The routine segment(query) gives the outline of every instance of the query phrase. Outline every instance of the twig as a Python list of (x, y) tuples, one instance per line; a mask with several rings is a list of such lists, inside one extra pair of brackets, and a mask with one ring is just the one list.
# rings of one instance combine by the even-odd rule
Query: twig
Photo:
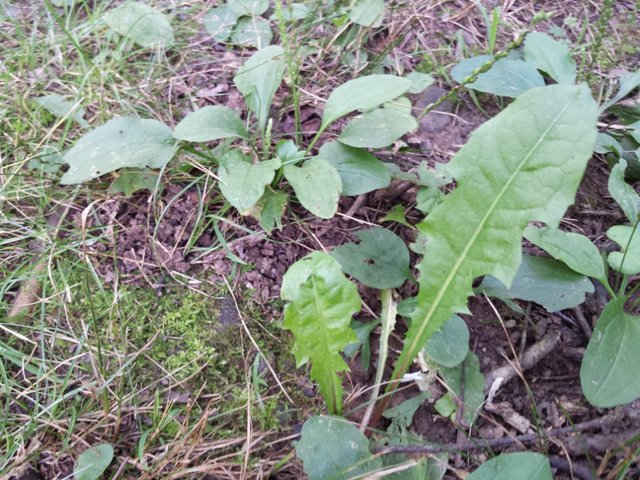
[(570, 462), (563, 458), (558, 456), (548, 456), (549, 460), (552, 467), (567, 472), (581, 480), (595, 480), (596, 477), (593, 474), (590, 469), (585, 466), (576, 463)]
[(396, 453), (419, 454), (432, 454), (446, 452), (477, 451), (485, 449), (490, 449), (509, 446), (519, 443), (528, 443), (598, 428), (615, 422), (617, 419), (614, 415), (595, 419), (571, 426), (565, 427), (529, 434), (515, 435), (517, 436), (488, 440), (478, 439), (462, 443), (435, 445), (406, 445), (384, 446), (374, 448), (373, 452), (383, 454)]

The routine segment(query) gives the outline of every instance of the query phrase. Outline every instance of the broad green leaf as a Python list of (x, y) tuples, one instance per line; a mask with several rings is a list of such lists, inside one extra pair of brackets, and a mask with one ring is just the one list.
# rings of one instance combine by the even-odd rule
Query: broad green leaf
[(541, 228), (530, 226), (524, 232), (524, 237), (532, 243), (544, 250), (556, 259), (563, 262), (574, 271), (592, 278), (599, 279), (605, 279), (605, 273), (603, 259), (595, 245), (586, 237), (580, 234), (562, 231), (558, 229), (547, 227)]
[(82, 108), (77, 103), (65, 100), (64, 97), (58, 94), (51, 94), (34, 98), (35, 102), (55, 116), (61, 118), (70, 118), (77, 122), (82, 128), (89, 128), (88, 122), (83, 118), (85, 114), (85, 110)]
[(424, 91), (424, 90), (435, 82), (435, 79), (431, 75), (415, 71), (408, 74), (404, 77), (408, 79), (413, 83), (407, 93), (414, 94), (418, 94)]
[(629, 221), (633, 224), (638, 220), (640, 213), (640, 196), (632, 186), (625, 181), (625, 171), (627, 168), (627, 161), (621, 158), (618, 162), (612, 169), (608, 182), (608, 188), (609, 192), (616, 202), (619, 204)]
[(582, 363), (580, 373), (582, 389), (588, 401), (593, 405), (600, 408), (607, 408), (631, 402), (640, 396), (640, 377), (637, 372), (640, 361), (640, 317), (628, 315), (624, 310), (624, 304), (627, 298), (619, 298), (610, 302), (603, 311), (597, 323), (585, 353)]
[(467, 478), (467, 480), (553, 480), (549, 461), (543, 454), (528, 452), (518, 452), (514, 453), (504, 453), (487, 461), (471, 474)]
[(240, 18), (233, 29), (231, 35), (231, 41), (236, 44), (246, 46), (250, 46), (259, 49), (267, 47), (271, 42), (273, 35), (270, 24), (267, 20), (256, 16), (251, 16)]
[(640, 70), (628, 74), (620, 78), (620, 82), (619, 87), (617, 94), (608, 101), (603, 104), (600, 108), (602, 112), (614, 105), (619, 101), (629, 94), (633, 90), (640, 85)]
[(314, 158), (305, 162), (302, 167), (291, 165), (285, 166), (283, 170), (285, 177), (293, 189), (302, 206), (318, 217), (329, 219), (336, 213), (342, 188), (341, 178), (337, 170), (328, 162), (319, 158)]
[(384, 0), (355, 0), (348, 13), (348, 18), (354, 23), (366, 27), (378, 28), (381, 25), (384, 17)]
[(478, 289), (490, 296), (505, 300), (510, 299), (518, 299), (528, 301), (532, 301), (541, 305), (549, 312), (554, 312), (577, 306), (585, 301), (585, 293), (594, 293), (594, 286), (588, 278), (568, 268), (565, 264), (550, 258), (524, 255), (520, 267), (509, 288), (495, 278), (490, 276), (485, 277)]
[(126, 197), (130, 197), (137, 191), (143, 189), (154, 190), (156, 186), (158, 178), (158, 173), (148, 169), (141, 170), (129, 170), (121, 172), (109, 187), (108, 192), (111, 193), (123, 193)]
[(224, 5), (222, 6), (210, 9), (203, 17), (203, 23), (208, 33), (217, 41), (222, 42), (227, 40), (230, 36), (233, 29), (237, 22), (238, 17), (228, 5)]
[(227, 5), (238, 17), (243, 16), (257, 16), (261, 15), (267, 11), (269, 7), (269, 0), (228, 0)]
[(358, 231), (355, 235), (361, 240), (359, 244), (351, 243), (340, 246), (334, 249), (331, 254), (341, 265), (344, 272), (354, 277), (365, 285), (373, 288), (386, 289), (400, 287), (407, 279), (411, 278), (409, 253), (402, 239), (389, 230), (382, 228), (370, 228), (372, 229)]
[(381, 148), (386, 147), (392, 144), (407, 133), (417, 128), (417, 123), (414, 117), (407, 111), (396, 108), (378, 108), (361, 114), (353, 118), (346, 126), (343, 130), (338, 140), (342, 143), (353, 147), (374, 148)]
[(401, 204), (397, 204), (388, 211), (387, 214), (378, 220), (379, 223), (388, 222), (395, 222), (410, 228), (414, 228), (407, 220), (405, 214), (404, 208)]
[(317, 156), (333, 165), (340, 174), (343, 189), (341, 195), (352, 196), (366, 193), (389, 186), (391, 179), (389, 172), (383, 163), (373, 155), (365, 150), (348, 146), (338, 142), (330, 142), (322, 146)]
[(424, 351), (430, 358), (443, 367), (451, 368), (455, 367), (465, 360), (469, 351), (469, 330), (464, 320), (457, 315), (453, 315), (427, 342)]
[(281, 294), (282, 298), (289, 301), (284, 309), (284, 327), (291, 331), (296, 339), (293, 350), (298, 367), (311, 361), (311, 379), (317, 381), (330, 413), (342, 414), (342, 387), (338, 372), (349, 370), (340, 353), (345, 347), (357, 339), (350, 325), (352, 315), (360, 310), (361, 302), (356, 286), (346, 279), (337, 261), (327, 254), (319, 252), (314, 252), (297, 262), (285, 273)]
[(225, 138), (239, 137), (246, 138), (248, 134), (237, 112), (227, 107), (226, 106), (206, 106), (190, 113), (175, 127), (174, 136), (177, 139), (192, 142), (205, 142)]
[(61, 184), (75, 184), (83, 182), (124, 167), (135, 167), (162, 168), (172, 159), (178, 149), (170, 128), (157, 120), (132, 117), (122, 117), (113, 119), (84, 135), (64, 156), (64, 160), (70, 167), (61, 180)]
[[(474, 82), (465, 86), (470, 89), (499, 96), (516, 97), (530, 89), (544, 85), (544, 80), (533, 65), (521, 60), (512, 60), (504, 58), (495, 63), (490, 70), (479, 75)], [(471, 75), (474, 70), (482, 66), (493, 57), (484, 55), (464, 60), (455, 66), (451, 72), (452, 77), (459, 83)]]
[(381, 468), (381, 462), (379, 458), (374, 458), (369, 451), (369, 442), (366, 436), (344, 418), (324, 416), (316, 416), (308, 419), (302, 427), (300, 440), (296, 446), (296, 454), (303, 462), (304, 470), (310, 480), (344, 480), (359, 477), (363, 474)]
[(174, 37), (173, 30), (166, 16), (152, 7), (140, 2), (129, 1), (106, 13), (105, 20), (109, 27), (119, 34), (128, 38), (137, 44), (143, 47), (170, 47), (174, 42)]
[(623, 149), (619, 142), (613, 137), (605, 133), (599, 132), (596, 138), (596, 143), (594, 147), (594, 153), (605, 154), (611, 152), (616, 154), (618, 157), (622, 155)]
[(607, 236), (621, 246), (622, 252), (611, 252), (608, 257), (608, 264), (615, 270), (625, 274), (632, 275), (640, 273), (640, 223), (637, 223), (635, 229), (631, 226), (626, 226), (620, 225), (612, 227), (607, 231)]
[(249, 157), (236, 150), (232, 150), (220, 160), (218, 175), (220, 179), (220, 191), (229, 202), (243, 215), (248, 214), (250, 210), (264, 194), (266, 186), (274, 179), (275, 172), (280, 166), (279, 161), (272, 160), (254, 164)]
[(281, 229), (282, 225), (281, 219), (284, 214), (288, 200), (288, 195), (284, 192), (274, 191), (267, 187), (263, 195), (250, 212), (259, 222), (260, 226), (269, 234), (276, 228)]
[(323, 129), (336, 120), (356, 110), (368, 110), (399, 97), (410, 89), (412, 84), (410, 80), (392, 75), (376, 75), (363, 76), (349, 81), (333, 90), (325, 104), (321, 127)]
[(278, 46), (269, 46), (255, 53), (239, 70), (234, 79), (234, 83), (243, 96), (249, 108), (257, 117), (260, 131), (263, 131), (266, 125), (273, 97), (283, 79), (285, 68), (284, 50)]
[(597, 107), (586, 86), (553, 85), (525, 92), (504, 110), (475, 131), (466, 145), (456, 154), (447, 167), (447, 171), (455, 177), (458, 185), (419, 226), (427, 239), (425, 256), (420, 265), (419, 311), (414, 317), (394, 372), (394, 381), (402, 377), (430, 336), (436, 331), (455, 313), (464, 312), (474, 279), (484, 275), (493, 275), (509, 286), (518, 270), (521, 259), (521, 243), (523, 231), (530, 221), (541, 221), (552, 227), (558, 225), (566, 209), (572, 202), (592, 151), (596, 133)]
[(527, 35), (524, 44), (524, 56), (526, 61), (538, 69), (546, 73), (558, 83), (574, 84), (576, 77), (576, 63), (573, 59), (569, 50), (566, 45), (553, 39), (552, 37), (546, 34), (538, 32), (532, 32)]
[(474, 353), (469, 351), (463, 362), (452, 368), (440, 367), (439, 373), (445, 384), (453, 391), (444, 395), (453, 401), (454, 395), (463, 401), (464, 407), (463, 418), (468, 425), (472, 425), (480, 411), (485, 399), (484, 394), (484, 377), (480, 371), (478, 358)]
[(74, 468), (74, 480), (98, 480), (106, 470), (112, 461), (114, 456), (114, 451), (113, 446), (107, 443), (103, 443), (89, 448), (85, 450), (79, 455)]
[(283, 164), (288, 163), (296, 163), (301, 160), (305, 157), (305, 152), (298, 149), (297, 145), (291, 140), (282, 140), (277, 143), (276, 148), (276, 154)]

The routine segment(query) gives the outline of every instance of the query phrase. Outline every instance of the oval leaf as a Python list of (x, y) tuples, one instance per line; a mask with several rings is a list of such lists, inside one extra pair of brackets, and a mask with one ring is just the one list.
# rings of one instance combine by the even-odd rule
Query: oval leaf
[(376, 28), (381, 25), (384, 17), (384, 0), (356, 0), (355, 2), (349, 11), (348, 18), (354, 23), (366, 27), (371, 27)]
[(482, 275), (493, 275), (509, 286), (520, 267), (522, 233), (529, 222), (540, 221), (554, 227), (558, 225), (567, 207), (572, 203), (593, 148), (596, 132), (597, 108), (587, 86), (554, 85), (525, 92), (499, 114), (476, 130), (469, 141), (448, 164), (447, 169), (456, 179), (458, 186), (429, 215), (419, 226), (426, 237), (426, 254), (420, 265), (419, 313), (412, 320), (403, 351), (397, 362), (393, 378), (401, 378), (431, 335), (455, 313), (466, 311), (466, 298), (472, 294), (472, 281)]
[(61, 180), (61, 184), (77, 184), (124, 167), (138, 167), (163, 168), (173, 157), (177, 148), (171, 129), (159, 121), (150, 119), (141, 119), (133, 117), (122, 117), (113, 119), (83, 136), (64, 156), (64, 160), (70, 167)]
[(319, 158), (314, 158), (305, 162), (302, 167), (290, 165), (284, 167), (284, 175), (295, 192), (298, 199), (305, 208), (315, 215), (321, 218), (332, 218), (337, 211), (338, 203), (342, 188), (341, 178), (337, 170), (328, 162)]
[(74, 480), (96, 480), (104, 473), (112, 461), (114, 456), (114, 450), (111, 444), (104, 443), (91, 447), (80, 454), (74, 468)]
[(440, 365), (449, 368), (455, 367), (464, 361), (469, 351), (469, 330), (464, 320), (457, 315), (453, 315), (427, 342), (424, 351), (430, 358)]
[(343, 189), (342, 194), (346, 196), (352, 196), (359, 195), (389, 186), (391, 179), (390, 173), (384, 164), (372, 154), (362, 149), (350, 147), (339, 142), (331, 142), (322, 146), (317, 156), (332, 164), (340, 174)]
[(595, 245), (586, 237), (577, 233), (565, 232), (558, 229), (553, 229), (548, 227), (540, 228), (529, 226), (524, 233), (524, 237), (532, 243), (544, 250), (556, 259), (563, 262), (573, 270), (584, 275), (597, 279), (604, 279), (605, 275), (603, 259)]
[(353, 147), (376, 148), (382, 148), (392, 144), (407, 133), (417, 128), (417, 122), (408, 112), (397, 108), (380, 108), (374, 110), (368, 111), (353, 118), (343, 130), (338, 140), (342, 143)]
[[(500, 96), (515, 97), (532, 88), (544, 86), (544, 80), (534, 66), (521, 60), (511, 60), (506, 58), (497, 61), (488, 72), (480, 74), (474, 82), (465, 86), (470, 89)], [(474, 70), (480, 67), (493, 57), (490, 56), (478, 56), (464, 60), (454, 67), (451, 72), (452, 77), (459, 83), (471, 75)]]
[(547, 74), (557, 82), (571, 84), (575, 82), (576, 76), (576, 63), (573, 59), (566, 45), (555, 40), (547, 34), (536, 32), (532, 32), (527, 35), (524, 44), (524, 55), (527, 62)]
[(127, 2), (108, 12), (105, 16), (105, 20), (109, 27), (119, 34), (128, 38), (137, 44), (143, 47), (166, 47), (171, 46), (174, 42), (174, 37), (173, 30), (168, 19), (164, 14), (145, 4), (140, 2)]
[[(627, 168), (627, 161), (621, 158), (618, 162), (612, 169), (608, 182), (608, 188), (609, 192), (614, 199), (620, 206), (629, 221), (633, 224), (640, 218), (640, 196), (632, 186), (625, 181), (625, 172)], [(623, 149), (618, 145), (619, 151)]]
[(264, 130), (268, 118), (273, 96), (280, 85), (284, 76), (285, 66), (284, 50), (278, 46), (269, 46), (255, 53), (238, 71), (234, 79), (234, 83), (243, 96), (250, 110), (256, 114), (260, 130)]
[(266, 47), (270, 44), (273, 36), (271, 29), (270, 23), (266, 20), (260, 17), (254, 16), (240, 17), (231, 34), (231, 41), (236, 44), (246, 46), (250, 46), (259, 49)]
[(269, 6), (269, 0), (229, 0), (227, 3), (228, 7), (238, 16), (257, 16), (261, 15), (266, 12)]
[(356, 232), (356, 234), (360, 240), (359, 244), (351, 243), (340, 246), (334, 249), (330, 254), (341, 264), (343, 271), (354, 277), (365, 285), (373, 288), (386, 289), (400, 287), (411, 275), (409, 267), (409, 253), (402, 239), (389, 230), (382, 228), (373, 228)]
[(58, 94), (50, 94), (43, 96), (34, 98), (35, 102), (55, 116), (61, 118), (67, 117), (72, 119), (84, 128), (88, 128), (89, 126), (88, 122), (83, 118), (85, 114), (85, 110), (78, 105), (77, 103), (65, 100), (64, 97)]
[(221, 42), (227, 40), (238, 20), (237, 16), (229, 6), (223, 4), (223, 6), (211, 9), (204, 15), (203, 20), (204, 25), (208, 33), (217, 41)]
[(600, 408), (606, 408), (628, 403), (640, 397), (640, 376), (636, 373), (640, 360), (640, 317), (628, 315), (624, 311), (624, 305), (626, 298), (619, 298), (609, 303), (602, 312), (587, 348), (581, 366), (580, 375), (582, 388), (586, 398), (593, 405)]
[(467, 480), (553, 480), (550, 464), (547, 458), (541, 454), (529, 452), (519, 452), (513, 453), (501, 454), (494, 458), (486, 462), (470, 475), (467, 478)]
[(356, 427), (343, 418), (324, 416), (316, 416), (308, 419), (302, 427), (300, 440), (296, 446), (296, 454), (303, 462), (304, 470), (310, 480), (324, 480), (328, 479), (337, 480), (359, 477), (363, 474), (381, 468), (381, 459), (373, 458), (369, 450), (369, 441)]
[(353, 79), (338, 87), (331, 93), (325, 105), (321, 128), (323, 129), (335, 120), (356, 110), (368, 110), (390, 101), (400, 96), (411, 88), (412, 84), (410, 80), (392, 75), (382, 75), (376, 74)]
[(310, 377), (317, 382), (330, 412), (340, 414), (342, 410), (342, 384), (337, 372), (349, 370), (341, 355), (342, 350), (351, 343), (358, 340), (350, 325), (352, 315), (360, 310), (361, 302), (356, 286), (346, 279), (337, 261), (327, 254), (315, 251), (294, 264), (285, 275), (283, 281), (282, 298), (290, 301), (284, 309), (284, 327), (291, 331), (295, 337), (294, 352), (298, 367), (309, 361), (312, 365)]
[(251, 163), (251, 159), (236, 150), (232, 150), (221, 159), (218, 174), (220, 181), (220, 189), (225, 198), (242, 214), (247, 214), (264, 194), (266, 186), (270, 184), (275, 175), (275, 171), (279, 166), (279, 161), (267, 161), (255, 164)]
[(193, 142), (205, 142), (224, 138), (239, 137), (246, 138), (248, 135), (238, 114), (233, 110), (227, 107), (221, 106), (206, 106), (187, 115), (176, 127), (173, 134), (176, 139)]
[(621, 246), (622, 252), (611, 252), (608, 257), (608, 263), (616, 271), (629, 275), (634, 275), (640, 272), (640, 224), (637, 224), (634, 231), (634, 227), (620, 225), (612, 227), (607, 231), (607, 236)]

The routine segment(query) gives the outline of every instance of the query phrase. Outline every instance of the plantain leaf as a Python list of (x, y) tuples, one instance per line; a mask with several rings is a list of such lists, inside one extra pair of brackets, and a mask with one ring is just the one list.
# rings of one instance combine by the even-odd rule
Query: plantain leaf
[(268, 46), (271, 42), (273, 35), (270, 24), (267, 20), (256, 16), (247, 16), (239, 19), (232, 31), (230, 40), (236, 44), (250, 46), (259, 49)]
[(608, 257), (608, 264), (615, 270), (624, 274), (633, 275), (640, 273), (640, 224), (636, 224), (636, 226), (620, 225), (612, 227), (607, 231), (607, 236), (622, 247), (622, 252), (611, 252)]
[(381, 148), (386, 147), (392, 144), (407, 133), (417, 128), (417, 123), (414, 117), (407, 110), (396, 108), (378, 108), (361, 114), (353, 118), (344, 128), (338, 140), (342, 143), (353, 147), (376, 148)]
[(605, 279), (605, 274), (603, 260), (596, 246), (586, 237), (577, 233), (565, 232), (558, 229), (553, 229), (548, 227), (540, 228), (530, 226), (525, 230), (524, 235), (527, 240), (544, 250), (556, 259), (563, 262), (574, 271), (586, 276), (598, 279)]
[(302, 167), (288, 165), (283, 168), (284, 175), (295, 192), (298, 199), (303, 206), (312, 213), (321, 218), (331, 218), (337, 210), (338, 203), (342, 188), (341, 178), (337, 170), (328, 162), (320, 158), (314, 158), (305, 162)]
[(617, 93), (611, 99), (604, 103), (601, 107), (601, 111), (604, 111), (611, 107), (621, 100), (637, 87), (640, 85), (640, 69), (634, 72), (620, 77), (619, 84), (619, 88)]
[(385, 165), (375, 156), (363, 149), (351, 147), (338, 142), (330, 142), (323, 145), (319, 151), (318, 156), (333, 165), (339, 173), (342, 181), (342, 195), (349, 196), (358, 195), (389, 186), (391, 179), (389, 172)]
[(524, 44), (524, 54), (526, 61), (538, 69), (546, 73), (558, 83), (566, 83), (571, 84), (575, 82), (576, 74), (576, 62), (572, 59), (571, 54), (567, 46), (562, 43), (555, 40), (549, 35), (539, 32), (532, 32), (527, 35)]
[(244, 216), (263, 196), (266, 187), (273, 179), (280, 164), (279, 160), (271, 160), (253, 164), (249, 158), (237, 150), (232, 150), (221, 159), (218, 174), (220, 181), (220, 189), (225, 198)]
[(34, 98), (35, 102), (55, 116), (61, 118), (69, 117), (78, 123), (82, 128), (90, 128), (88, 122), (84, 119), (85, 111), (79, 104), (74, 102), (65, 100), (64, 97), (58, 94), (50, 94), (43, 96)]
[(96, 445), (85, 450), (78, 457), (74, 470), (73, 478), (76, 480), (95, 480), (101, 477), (113, 460), (114, 454), (114, 450), (113, 445), (106, 443)]
[(409, 90), (412, 86), (411, 80), (391, 75), (373, 74), (375, 75), (364, 76), (351, 80), (333, 90), (324, 107), (321, 131), (334, 121), (356, 110), (368, 110), (389, 101), (393, 100)]
[(259, 223), (269, 235), (274, 228), (282, 229), (282, 220), (286, 207), (288, 196), (286, 193), (272, 190), (267, 187), (264, 194), (251, 210), (250, 214), (259, 221)]
[(273, 97), (283, 79), (285, 68), (284, 50), (278, 46), (268, 46), (256, 52), (238, 71), (234, 79), (234, 83), (243, 96), (248, 107), (256, 116), (258, 120), (259, 129), (263, 131), (266, 125)]
[[(558, 225), (567, 207), (572, 203), (595, 142), (597, 107), (586, 86), (554, 85), (526, 91), (503, 111), (476, 130), (469, 141), (453, 158), (446, 170), (457, 179), (458, 187), (444, 199), (420, 225), (427, 238), (426, 254), (420, 265), (419, 310), (414, 316), (393, 375), (394, 380), (401, 378), (431, 335), (441, 327), (454, 313), (466, 312), (466, 298), (472, 294), (472, 280), (483, 275), (493, 275), (509, 287), (518, 270), (521, 259), (521, 243), (523, 230), (530, 221), (541, 221), (554, 228)], [(389, 389), (394, 389), (397, 383), (392, 383)]]
[(226, 41), (229, 37), (238, 19), (232, 8), (227, 5), (224, 5), (219, 7), (213, 8), (206, 12), (203, 18), (204, 25), (207, 31), (216, 41), (221, 42)]
[(348, 16), (351, 21), (358, 25), (375, 28), (380, 26), (382, 23), (384, 15), (384, 0), (356, 0), (355, 2), (349, 11)]
[(602, 312), (587, 348), (582, 362), (580, 374), (582, 389), (588, 401), (596, 407), (606, 408), (631, 402), (640, 396), (640, 377), (637, 373), (637, 369), (640, 362), (640, 317), (628, 315), (624, 310), (624, 304), (627, 298), (619, 298), (609, 303)]
[(157, 10), (141, 2), (130, 1), (125, 3), (110, 11), (104, 17), (106, 22), (110, 28), (119, 34), (128, 38), (137, 44), (143, 47), (169, 47), (175, 42), (173, 30), (170, 24), (168, 17)]
[[(513, 60), (504, 58), (497, 61), (487, 72), (480, 74), (474, 82), (466, 85), (466, 88), (486, 93), (490, 93), (498, 96), (515, 97), (532, 88), (543, 86), (545, 81), (533, 65), (521, 60)], [(480, 67), (493, 57), (486, 55), (469, 58), (462, 61), (452, 69), (451, 76), (459, 83), (472, 74), (474, 70)]]
[(627, 168), (627, 164), (626, 160), (621, 158), (618, 162), (612, 169), (608, 182), (608, 189), (611, 195), (620, 206), (628, 219), (632, 224), (636, 222), (640, 215), (640, 196), (632, 186), (625, 181), (625, 171)]
[(177, 147), (170, 128), (157, 120), (131, 117), (123, 117), (110, 120), (103, 125), (85, 134), (64, 156), (64, 161), (71, 166), (61, 179), (61, 184), (77, 184), (124, 167), (139, 167), (162, 168), (171, 160), (177, 151)]
[(177, 125), (174, 131), (174, 137), (177, 139), (192, 142), (204, 142), (226, 138), (239, 137), (246, 138), (248, 135), (240, 118), (237, 112), (227, 107), (217, 105), (215, 106), (206, 106), (190, 113)]
[(471, 474), (467, 478), (467, 480), (553, 480), (553, 476), (551, 470), (549, 460), (542, 454), (530, 452), (518, 452), (512, 453), (501, 454), (487, 461)]
[(284, 309), (284, 327), (292, 331), (295, 338), (293, 351), (298, 366), (311, 362), (311, 378), (317, 381), (330, 413), (342, 414), (342, 384), (337, 372), (348, 370), (347, 365), (340, 354), (345, 347), (358, 339), (350, 326), (352, 315), (360, 310), (361, 302), (356, 286), (345, 277), (338, 262), (329, 255), (321, 252), (313, 252), (291, 266), (284, 276), (280, 297), (289, 302)]

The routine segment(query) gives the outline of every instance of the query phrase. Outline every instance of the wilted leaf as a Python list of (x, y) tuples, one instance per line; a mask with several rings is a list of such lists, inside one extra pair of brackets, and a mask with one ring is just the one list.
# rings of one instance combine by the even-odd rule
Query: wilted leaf
[(217, 106), (206, 106), (190, 113), (177, 125), (174, 131), (174, 136), (176, 139), (193, 142), (205, 142), (225, 138), (239, 137), (246, 138), (248, 135), (240, 118), (236, 111), (224, 106)]
[(417, 128), (417, 123), (415, 119), (409, 112), (402, 109), (394, 108), (378, 108), (361, 114), (353, 118), (346, 126), (343, 130), (338, 140), (342, 143), (353, 147), (376, 148), (381, 148), (386, 147), (392, 144), (407, 133)]
[(356, 427), (343, 418), (324, 416), (316, 416), (308, 419), (302, 427), (300, 440), (296, 446), (296, 454), (303, 462), (304, 470), (310, 480), (344, 480), (357, 477), (364, 473), (379, 469), (381, 465), (380, 458), (373, 458), (369, 450), (369, 441)]
[(270, 46), (260, 50), (250, 57), (240, 69), (234, 78), (235, 85), (243, 95), (248, 107), (257, 117), (260, 131), (264, 130), (268, 118), (273, 96), (280, 85), (284, 76), (285, 66), (284, 50), (278, 46)]
[(502, 299), (517, 299), (536, 302), (541, 305), (549, 312), (554, 312), (577, 306), (585, 301), (585, 293), (594, 293), (594, 286), (589, 279), (567, 267), (565, 264), (549, 258), (524, 255), (519, 269), (513, 280), (510, 288), (505, 287), (503, 283), (491, 276), (485, 277), (478, 289), (490, 296)]
[(544, 250), (557, 260), (561, 261), (576, 272), (597, 279), (605, 279), (605, 273), (603, 259), (595, 245), (586, 237), (577, 233), (565, 232), (558, 229), (547, 227), (540, 228), (529, 226), (524, 233), (524, 237), (532, 243)]
[(284, 276), (281, 292), (282, 298), (288, 302), (284, 311), (284, 327), (291, 331), (295, 338), (294, 353), (298, 367), (311, 361), (311, 378), (317, 382), (330, 412), (340, 414), (342, 410), (342, 387), (338, 372), (348, 370), (348, 366), (341, 357), (341, 351), (349, 344), (358, 340), (350, 326), (352, 315), (360, 310), (361, 302), (356, 286), (346, 279), (337, 261), (327, 254), (319, 252), (313, 252), (291, 266)]
[[(532, 88), (544, 86), (544, 79), (532, 65), (522, 60), (512, 60), (504, 58), (495, 63), (490, 70), (479, 75), (474, 82), (465, 86), (470, 89), (500, 96), (515, 97)], [(493, 57), (487, 55), (474, 57), (464, 60), (455, 66), (451, 72), (452, 77), (459, 83), (471, 75), (474, 70), (480, 67)]]
[(544, 455), (530, 452), (519, 452), (502, 454), (487, 461), (471, 474), (467, 478), (467, 480), (553, 480), (552, 474), (549, 461)]
[(389, 230), (382, 228), (370, 228), (372, 229), (357, 231), (356, 235), (361, 240), (359, 244), (351, 243), (340, 246), (334, 249), (331, 254), (341, 264), (343, 271), (354, 277), (366, 286), (381, 289), (395, 288), (400, 286), (412, 276), (409, 268), (409, 253), (402, 239)]
[(354, 23), (366, 27), (371, 27), (376, 28), (381, 25), (384, 17), (384, 0), (355, 0), (348, 13), (348, 18)]
[(89, 128), (88, 122), (83, 118), (85, 114), (85, 110), (78, 105), (80, 104), (65, 100), (64, 97), (58, 94), (50, 94), (43, 96), (34, 98), (34, 101), (51, 113), (57, 117), (62, 118), (68, 117), (75, 121), (84, 128)]
[(576, 65), (567, 46), (555, 40), (550, 36), (546, 34), (538, 32), (532, 32), (527, 35), (524, 44), (524, 52), (525, 60), (538, 69), (546, 73), (557, 82), (571, 84), (575, 82), (576, 76)]
[(240, 45), (249, 46), (259, 49), (267, 47), (271, 42), (273, 35), (270, 24), (267, 20), (256, 16), (241, 17), (236, 24), (231, 33), (231, 41), (236, 44)]
[(341, 178), (337, 170), (328, 162), (319, 158), (314, 158), (305, 162), (302, 167), (290, 165), (285, 166), (283, 170), (285, 177), (295, 192), (297, 198), (305, 208), (315, 215), (321, 218), (332, 218), (337, 210), (338, 202), (342, 188)]
[(125, 3), (114, 9), (106, 13), (105, 20), (109, 27), (119, 34), (128, 38), (142, 47), (170, 47), (174, 42), (174, 37), (173, 30), (166, 15), (143, 3), (130, 1)]
[(342, 194), (346, 196), (355, 196), (389, 186), (391, 178), (387, 168), (379, 159), (367, 151), (345, 145), (339, 142), (330, 142), (323, 145), (319, 150), (318, 157), (332, 164), (340, 174), (343, 189)]
[(636, 373), (640, 360), (640, 317), (628, 315), (624, 310), (624, 304), (627, 298), (619, 298), (612, 301), (606, 306), (597, 323), (587, 348), (582, 362), (580, 374), (582, 388), (586, 398), (593, 405), (600, 408), (607, 408), (628, 403), (640, 397), (640, 376)]
[(640, 224), (636, 224), (634, 233), (634, 227), (621, 225), (611, 227), (607, 232), (607, 236), (621, 246), (622, 252), (611, 252), (608, 257), (608, 264), (615, 270), (628, 275), (634, 275), (640, 273)]
[(326, 103), (323, 114), (321, 130), (339, 118), (356, 110), (368, 110), (398, 97), (410, 89), (412, 85), (411, 80), (391, 75), (371, 75), (360, 77), (349, 81), (333, 90)]
[(234, 26), (236, 25), (238, 18), (232, 9), (227, 5), (222, 6), (210, 9), (203, 17), (203, 23), (208, 33), (217, 41), (226, 41), (230, 36)]
[(596, 133), (597, 107), (586, 86), (554, 85), (526, 92), (495, 117), (476, 130), (469, 141), (448, 164), (447, 171), (455, 177), (458, 185), (429, 215), (419, 226), (427, 238), (425, 255), (420, 265), (419, 313), (414, 316), (393, 375), (394, 380), (402, 377), (430, 336), (454, 314), (466, 311), (466, 298), (472, 294), (472, 281), (480, 276), (493, 275), (509, 286), (517, 273), (520, 265), (522, 232), (530, 221), (540, 221), (556, 228), (574, 198), (588, 160), (591, 156)]
[(177, 147), (170, 128), (157, 120), (147, 119), (141, 119), (134, 117), (122, 117), (113, 119), (86, 134), (65, 154), (64, 159), (70, 167), (61, 180), (61, 184), (77, 184), (124, 167), (137, 167), (162, 168), (172, 159), (176, 151)]
[(455, 367), (461, 363), (466, 358), (469, 351), (469, 331), (465, 321), (455, 314), (427, 341), (424, 351), (430, 358), (440, 365), (449, 368)]
[(247, 214), (263, 195), (266, 187), (273, 180), (276, 170), (280, 167), (279, 161), (273, 160), (253, 164), (249, 158), (237, 150), (232, 150), (220, 160), (218, 175), (220, 179), (220, 191), (229, 202), (243, 215)]
[(113, 446), (107, 443), (103, 443), (89, 448), (82, 452), (78, 458), (74, 470), (74, 480), (98, 480), (106, 470), (112, 461), (114, 456), (114, 451)]

